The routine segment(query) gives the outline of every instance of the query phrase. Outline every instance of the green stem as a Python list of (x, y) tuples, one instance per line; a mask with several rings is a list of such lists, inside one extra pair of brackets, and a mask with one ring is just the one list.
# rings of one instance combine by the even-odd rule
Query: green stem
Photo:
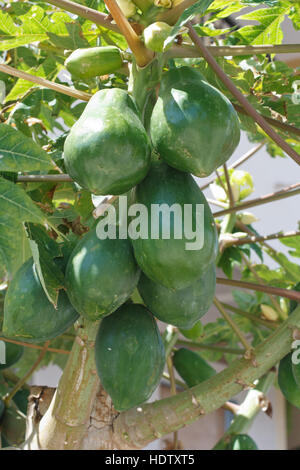
[(259, 317), (248, 312), (246, 312), (229, 304), (222, 302), (222, 306), (229, 310), (250, 320), (254, 322), (262, 325), (270, 329), (276, 329), (279, 325), (278, 323), (265, 320)]
[(166, 358), (168, 358), (172, 351), (178, 339), (179, 335), (178, 329), (171, 325), (168, 325), (164, 332), (163, 336), (163, 340), (165, 349)]
[(114, 422), (114, 437), (118, 448), (129, 449), (142, 448), (154, 440), (194, 422), (202, 416), (210, 413), (218, 409), (227, 401), (245, 388), (252, 386), (253, 382), (265, 374), (287, 354), (291, 349), (294, 331), (300, 328), (300, 306), (298, 306), (285, 322), (271, 335), (253, 351), (253, 361), (243, 358), (235, 360), (229, 367), (206, 381), (194, 387), (175, 396), (144, 405), (139, 409), (134, 408), (119, 415)]
[(276, 376), (276, 371), (272, 370), (258, 382), (257, 386), (253, 390), (249, 391), (243, 403), (241, 404), (237, 413), (231, 424), (221, 439), (214, 448), (214, 450), (226, 450), (227, 445), (233, 435), (247, 433), (258, 413), (265, 407), (267, 407), (267, 402), (265, 395), (269, 390), (273, 384)]

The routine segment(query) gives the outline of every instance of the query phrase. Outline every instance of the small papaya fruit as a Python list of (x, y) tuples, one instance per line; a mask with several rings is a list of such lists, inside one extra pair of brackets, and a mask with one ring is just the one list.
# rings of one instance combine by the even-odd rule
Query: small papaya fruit
[(141, 181), (146, 175), (149, 169), (151, 148), (148, 136), (140, 120), (137, 109), (131, 97), (125, 90), (115, 88), (100, 90), (93, 95), (79, 119), (72, 128), (65, 141), (64, 148), (64, 159), (67, 170), (70, 175), (79, 185), (95, 194), (105, 195), (109, 194), (114, 195), (124, 193)]
[[(217, 249), (217, 235), (213, 216), (205, 198), (192, 176), (186, 173), (180, 172), (168, 166), (163, 161), (155, 161), (145, 179), (134, 190), (133, 201), (147, 209), (148, 225), (148, 237), (138, 237), (130, 231), (135, 256), (139, 265), (148, 278), (168, 288), (177, 289), (182, 289), (192, 284), (201, 277), (211, 263), (215, 260)], [(199, 209), (203, 209), (202, 216)]]
[(256, 444), (252, 438), (249, 435), (245, 434), (239, 434), (232, 437), (228, 445), (226, 450), (259, 450)]
[(170, 70), (163, 75), (158, 99), (153, 110), (150, 127), (152, 141), (155, 148), (162, 158), (171, 166), (179, 170), (191, 173), (200, 177), (206, 177), (227, 161), (239, 143), (240, 135), (239, 121), (235, 110), (226, 96), (207, 82), (200, 72), (190, 67), (183, 67)]
[(200, 320), (196, 322), (192, 328), (188, 329), (179, 328), (180, 333), (186, 338), (191, 340), (194, 341), (198, 340), (201, 336), (203, 333), (204, 329), (203, 325)]
[(66, 69), (70, 72), (73, 77), (83, 80), (112, 73), (121, 68), (123, 62), (120, 50), (115, 46), (106, 46), (102, 47), (95, 47), (78, 49), (72, 52), (65, 62)]
[(136, 304), (125, 304), (111, 315), (103, 319), (100, 325), (95, 344), (95, 357), (97, 370), (102, 384), (107, 393), (111, 396), (114, 406), (119, 411), (124, 411), (145, 402), (152, 394), (160, 382), (165, 362), (165, 353), (163, 343), (156, 322), (151, 314), (144, 306)]
[(182, 289), (173, 289), (167, 288), (160, 284), (152, 281), (143, 274), (141, 275), (138, 287), (139, 292), (145, 304), (153, 314), (160, 320), (164, 322), (178, 327), (187, 329), (192, 327), (209, 309), (213, 301), (216, 283), (216, 278), (215, 267), (212, 263), (202, 276), (194, 284)]
[(5, 347), (5, 358), (4, 363), (0, 363), (0, 370), (2, 370), (10, 367), (17, 363), (22, 356), (24, 352), (24, 348), (23, 346), (11, 343), (6, 342), (4, 343)]
[[(172, 30), (172, 26), (168, 25), (167, 23), (161, 22), (155, 22), (145, 28), (143, 32), (143, 36), (144, 42), (147, 48), (155, 52), (164, 52), (164, 42), (170, 34)], [(168, 49), (172, 45), (170, 42)]]
[(134, 290), (138, 282), (140, 274), (140, 270), (135, 261), (131, 244), (128, 239), (112, 239), (108, 238), (101, 240), (97, 237), (96, 229), (93, 229), (84, 236), (75, 247), (69, 259), (65, 275), (67, 291), (70, 301), (76, 310), (89, 319), (94, 321), (113, 312), (129, 298)]
[(33, 260), (30, 258), (19, 269), (10, 283), (5, 296), (4, 307), (3, 334), (8, 337), (17, 338), (25, 342), (34, 343), (44, 342), (58, 336), (68, 329), (76, 320), (79, 316), (70, 303), (66, 293), (62, 290), (59, 292), (57, 309), (55, 309), (46, 296), (37, 274)]
[(195, 352), (185, 348), (181, 348), (175, 352), (173, 358), (173, 362), (174, 366), (178, 373), (189, 387), (193, 387), (215, 375), (216, 373), (215, 369), (208, 364), (199, 354)]
[(280, 361), (278, 371), (278, 383), (281, 391), (285, 397), (287, 401), (296, 407), (300, 409), (300, 389), (296, 381), (293, 373), (292, 362), (292, 353), (289, 353)]

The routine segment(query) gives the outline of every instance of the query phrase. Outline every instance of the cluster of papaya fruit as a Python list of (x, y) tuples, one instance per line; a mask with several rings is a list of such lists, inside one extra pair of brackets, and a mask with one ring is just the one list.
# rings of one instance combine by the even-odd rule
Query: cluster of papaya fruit
[[(117, 410), (126, 410), (147, 400), (159, 383), (165, 362), (164, 346), (154, 317), (184, 330), (190, 330), (208, 310), (213, 300), (215, 288), (215, 262), (217, 251), (217, 233), (213, 217), (208, 204), (192, 175), (205, 178), (229, 158), (238, 144), (240, 136), (238, 117), (230, 102), (221, 92), (209, 84), (196, 69), (185, 67), (173, 68), (163, 74), (158, 98), (153, 110), (148, 133), (145, 128), (134, 100), (126, 90), (116, 88), (100, 90), (93, 95), (80, 118), (72, 128), (64, 144), (64, 158), (66, 169), (77, 184), (96, 195), (120, 195), (130, 191), (130, 202), (141, 204), (150, 210), (153, 205), (191, 205), (193, 230), (203, 229), (204, 243), (201, 249), (187, 250), (185, 245), (191, 241), (183, 229), (181, 239), (172, 234), (168, 239), (162, 236), (163, 217), (159, 219), (159, 237), (98, 239), (96, 227), (83, 236), (68, 259), (65, 275), (65, 290), (59, 292), (57, 309), (48, 301), (31, 258), (20, 269), (10, 284), (5, 298), (3, 330), (8, 337), (16, 337), (29, 342), (42, 342), (61, 334), (81, 315), (91, 321), (101, 320), (95, 347), (96, 366), (103, 386), (110, 395)], [(112, 72), (122, 66), (122, 58), (118, 48), (106, 47), (75, 51), (68, 59), (66, 65), (71, 72), (84, 78)], [(182, 364), (195, 364), (201, 360), (200, 355), (179, 349), (174, 358), (176, 368), (190, 387), (196, 384), (189, 376), (189, 371), (182, 371)], [(197, 227), (196, 205), (204, 206), (203, 227)], [(144, 304), (134, 304), (130, 299), (136, 287)], [(209, 378), (215, 371), (208, 365), (201, 380)], [(150, 234), (152, 221), (149, 214), (148, 229)], [(171, 217), (171, 233), (175, 222)]]

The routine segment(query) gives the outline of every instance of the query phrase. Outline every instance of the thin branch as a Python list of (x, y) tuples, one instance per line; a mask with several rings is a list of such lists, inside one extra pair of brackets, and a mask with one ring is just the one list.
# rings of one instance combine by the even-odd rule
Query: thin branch
[[(254, 155), (265, 145), (266, 141), (264, 140), (256, 146), (251, 149), (248, 151), (243, 155), (235, 162), (231, 165), (230, 164), (229, 169), (234, 169), (238, 167), (247, 160)], [(207, 183), (200, 187), (202, 191), (215, 181), (215, 178), (211, 178)]]
[(117, 25), (124, 36), (129, 46), (135, 57), (138, 66), (143, 67), (147, 65), (154, 57), (154, 53), (147, 49), (142, 41), (134, 30), (129, 22), (123, 13), (115, 0), (104, 0), (104, 1)]
[[(184, 382), (180, 380), (175, 378), (175, 384), (180, 387), (184, 389), (184, 390), (189, 388), (188, 387)], [(171, 384), (171, 379), (169, 374), (165, 372), (164, 371), (162, 377), (169, 381)]]
[(17, 182), (68, 182), (73, 182), (73, 180), (69, 175), (65, 174), (49, 174), (47, 175), (18, 175), (17, 180)]
[(269, 286), (264, 286), (254, 283), (224, 278), (217, 277), (217, 283), (219, 284), (231, 286), (243, 289), (246, 289), (258, 291), (273, 295), (281, 296), (289, 299), (294, 300), (300, 303), (300, 292), (293, 290)]
[(204, 45), (200, 38), (192, 26), (190, 22), (187, 24), (189, 31), (189, 35), (194, 43), (201, 51), (205, 59), (223, 83), (242, 106), (250, 117), (251, 116), (254, 120), (277, 145), (299, 165), (300, 165), (300, 156), (287, 142), (282, 139), (266, 121), (247, 100), (241, 92), (236, 87), (229, 77), (224, 72)]
[(46, 341), (44, 345), (40, 354), (38, 358), (30, 369), (24, 376), (5, 397), (4, 401), (7, 407), (14, 396), (23, 386), (31, 376), (37, 368), (43, 359), (48, 349), (49, 343), (50, 345), (50, 341)]
[(110, 19), (108, 19), (108, 15), (105, 14), (93, 9), (87, 7), (87, 6), (76, 3), (69, 0), (47, 0), (47, 3), (51, 4), (71, 13), (75, 14), (83, 18), (86, 18), (94, 23), (107, 28), (116, 32), (121, 32), (116, 24), (112, 24)]
[(222, 305), (216, 297), (214, 300), (214, 304), (225, 320), (227, 322), (247, 351), (249, 351), (253, 348), (251, 346), (238, 326), (233, 320), (229, 314), (226, 311)]
[(91, 98), (91, 95), (82, 91), (73, 89), (70, 87), (60, 84), (48, 80), (22, 71), (14, 68), (8, 65), (0, 64), (0, 72), (20, 78), (40, 85), (46, 87), (75, 98), (87, 101)]
[[(236, 56), (251, 55), (270, 54), (293, 53), (300, 53), (300, 44), (281, 44), (279, 45), (258, 45), (252, 46), (250, 45), (229, 46), (207, 46), (207, 49), (213, 57)], [(194, 58), (203, 57), (202, 52), (194, 46), (187, 44), (183, 44), (181, 45), (174, 45), (166, 54), (168, 58)]]
[(254, 243), (267, 241), (268, 240), (281, 239), (293, 237), (298, 236), (300, 236), (300, 229), (299, 231), (283, 232), (279, 232), (268, 235), (262, 236), (252, 235), (254, 236), (244, 238), (228, 240), (228, 243), (227, 240), (225, 244), (226, 246), (225, 247), (234, 245), (235, 246), (239, 246), (241, 245)]
[(233, 207), (235, 202), (234, 199), (234, 198), (231, 185), (230, 183), (230, 179), (228, 169), (226, 163), (223, 166), (224, 173), (227, 186), (227, 190), (229, 201), (230, 207)]
[(224, 347), (216, 345), (205, 344), (201, 342), (195, 342), (178, 339), (176, 343), (176, 345), (189, 347), (187, 348), (194, 350), (205, 350), (218, 352), (226, 354), (242, 355), (246, 352), (245, 351), (244, 349)]
[(230, 213), (240, 211), (252, 207), (279, 200), (292, 196), (296, 195), (300, 193), (300, 189), (294, 189), (300, 187), (300, 183), (296, 183), (287, 187), (286, 187), (279, 191), (253, 199), (239, 205), (213, 213), (214, 217), (219, 217)]
[(252, 321), (266, 327), (270, 329), (276, 329), (279, 325), (280, 324), (276, 322), (272, 322), (268, 320), (265, 320), (255, 315), (248, 312), (243, 311), (243, 310), (226, 303), (222, 302), (221, 301), (222, 306), (231, 311), (246, 318), (247, 318)]
[[(23, 346), (29, 348), (34, 349), (43, 350), (43, 347), (34, 344), (22, 342), (15, 340), (10, 339), (3, 337), (0, 336), (0, 341), (2, 341), (6, 342)], [(47, 351), (55, 353), (63, 354), (67, 354), (67, 356), (70, 352), (70, 351), (59, 349), (52, 348), (48, 348)]]

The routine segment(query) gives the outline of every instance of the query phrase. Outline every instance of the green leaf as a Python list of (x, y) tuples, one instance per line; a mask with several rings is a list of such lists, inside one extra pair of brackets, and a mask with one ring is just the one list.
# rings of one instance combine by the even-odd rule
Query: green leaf
[(27, 137), (21, 132), (12, 128), (11, 126), (4, 124), (0, 124), (0, 171), (47, 171), (53, 167), (51, 160), (47, 153), (33, 141)]
[(54, 306), (56, 309), (59, 291), (64, 285), (64, 277), (62, 272), (54, 261), (54, 258), (62, 256), (59, 245), (51, 238), (49, 236), (46, 231), (42, 226), (29, 223), (25, 224), (25, 225), (29, 240), (30, 246), (37, 271), (39, 279), (48, 299)]
[(291, 4), (285, 1), (281, 1), (279, 6), (272, 7), (256, 10), (242, 16), (238, 17), (238, 19), (256, 21), (260, 23), (259, 25), (248, 25), (238, 30), (236, 35), (249, 44), (281, 44), (283, 37), (283, 33), (280, 26), (285, 17), (289, 12), (291, 8)]
[(172, 42), (178, 34), (181, 28), (189, 21), (194, 18), (195, 15), (203, 16), (209, 6), (213, 0), (200, 0), (193, 5), (185, 10), (176, 23), (173, 27), (170, 36), (165, 40), (164, 44), (164, 48), (167, 48), (168, 44)]
[(29, 247), (25, 232), (21, 222), (27, 221), (42, 224), (46, 222), (46, 218), (43, 213), (39, 210), (23, 189), (20, 186), (0, 177), (0, 261), (1, 277), (7, 272), (10, 277), (29, 256)]
[(289, 250), (289, 254), (292, 256), (296, 257), (300, 257), (300, 236), (291, 236), (293, 237), (289, 237), (281, 239), (280, 238), (280, 242), (284, 245), (290, 248), (292, 248), (292, 250)]

